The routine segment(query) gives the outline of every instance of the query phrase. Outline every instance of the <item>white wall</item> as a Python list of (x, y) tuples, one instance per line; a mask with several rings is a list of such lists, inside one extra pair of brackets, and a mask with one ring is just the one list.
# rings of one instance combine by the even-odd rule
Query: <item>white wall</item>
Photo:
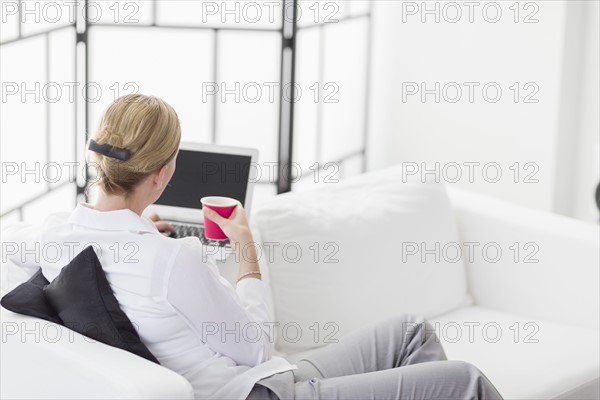
[(578, 88), (580, 97), (577, 108), (574, 113), (575, 124), (565, 132), (565, 136), (572, 139), (575, 143), (572, 162), (563, 167), (572, 173), (573, 187), (558, 188), (557, 196), (563, 196), (567, 197), (565, 209), (557, 209), (557, 211), (585, 220), (598, 221), (598, 211), (591, 199), (600, 179), (600, 119), (598, 113), (600, 109), (600, 79), (599, 51), (600, 47), (600, 26), (598, 17), (600, 13), (600, 2), (596, 1), (570, 2), (569, 7), (580, 7), (581, 11), (576, 16), (580, 18), (572, 23), (581, 26), (581, 44), (578, 48), (581, 52), (571, 62), (576, 63), (575, 74), (581, 77)]
[[(469, 9), (463, 2), (425, 2), (428, 10), (438, 9), (438, 22), (435, 13), (422, 13), (424, 2), (381, 1), (376, 3), (373, 95), (369, 168), (373, 169), (403, 162), (407, 168), (419, 167), (417, 174), (422, 175), (424, 162), (432, 169), (437, 163), (442, 181), (540, 209), (559, 212), (590, 221), (597, 221), (598, 215), (593, 202), (593, 188), (598, 181), (598, 33), (597, 2), (577, 2), (568, 6), (562, 1), (520, 2), (517, 16), (512, 2), (477, 2), (470, 22)], [(564, 103), (563, 94), (574, 75), (585, 77), (571, 94), (582, 106), (574, 108), (578, 113), (564, 111), (574, 102)], [(572, 48), (571, 40), (577, 35), (576, 27), (585, 22), (587, 27), (583, 35), (586, 39), (581, 48)], [(439, 82), (439, 103), (432, 93), (421, 98), (421, 83), (430, 91)], [(557, 208), (556, 193), (562, 193), (569, 198), (567, 208)], [(566, 141), (574, 150), (567, 158), (572, 166), (565, 169), (563, 155)], [(494, 103), (495, 87), (500, 87), (503, 95)], [(474, 82), (473, 98), (469, 100), (469, 86), (464, 82)], [(573, 182), (573, 190), (564, 191), (564, 181)], [(487, 101), (481, 89), (490, 83)], [(456, 86), (462, 88), (462, 97), (456, 101)], [(498, 6), (503, 15), (493, 24)], [(530, 99), (538, 102), (528, 103), (525, 96), (536, 91)], [(515, 81), (519, 86), (519, 97), (515, 99)], [(558, 168), (568, 175), (560, 181)], [(495, 183), (498, 168), (503, 175)], [(566, 18), (574, 10), (577, 18)], [(458, 170), (463, 175), (454, 183)], [(426, 179), (437, 179), (432, 173)], [(420, 91), (411, 96), (416, 86)], [(482, 168), (487, 163), (487, 175)]]

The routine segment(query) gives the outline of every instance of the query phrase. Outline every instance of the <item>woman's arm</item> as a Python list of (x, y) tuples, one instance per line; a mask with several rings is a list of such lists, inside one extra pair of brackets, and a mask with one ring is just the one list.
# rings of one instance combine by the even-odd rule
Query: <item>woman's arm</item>
[(268, 310), (266, 290), (262, 281), (251, 279), (257, 286), (238, 286), (238, 292), (246, 290), (252, 293), (242, 300), (228, 281), (222, 277), (216, 269), (202, 262), (202, 246), (196, 238), (184, 238), (182, 242), (182, 247), (174, 261), (168, 280), (167, 300), (203, 342), (216, 352), (232, 358), (239, 365), (255, 366), (271, 358), (272, 338), (269, 334), (272, 327), (268, 323), (269, 312)]

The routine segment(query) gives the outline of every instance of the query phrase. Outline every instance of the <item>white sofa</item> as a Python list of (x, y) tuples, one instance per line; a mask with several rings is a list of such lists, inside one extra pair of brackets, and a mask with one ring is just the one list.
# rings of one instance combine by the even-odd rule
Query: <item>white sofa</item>
[[(257, 238), (268, 243), (264, 248), (282, 249), (288, 243), (286, 255), (278, 249), (270, 261), (265, 254), (261, 263), (271, 287), (276, 320), (303, 329), (303, 337), (277, 329), (276, 350), (293, 362), (327, 342), (372, 321), (396, 313), (410, 312), (425, 315), (438, 331), (449, 359), (467, 360), (481, 369), (506, 399), (598, 399), (600, 395), (599, 302), (599, 227), (525, 208), (450, 187), (445, 191), (441, 185), (404, 182), (398, 167), (354, 177), (313, 191), (285, 194), (264, 205), (252, 217)], [(95, 343), (60, 326), (2, 310), (1, 398), (193, 398), (190, 384), (178, 374), (123, 351)], [(19, 279), (10, 265), (2, 265), (3, 289), (13, 288)], [(476, 249), (472, 257), (463, 256), (457, 263), (453, 256), (451, 242)], [(437, 242), (446, 252), (415, 254), (413, 244), (418, 243), (431, 250)], [(232, 256), (220, 266), (225, 277), (234, 280), (234, 261)], [(307, 256), (299, 260), (293, 251), (302, 248)], [(499, 248), (504, 252), (501, 258), (492, 253)], [(488, 254), (478, 253), (487, 244)]]

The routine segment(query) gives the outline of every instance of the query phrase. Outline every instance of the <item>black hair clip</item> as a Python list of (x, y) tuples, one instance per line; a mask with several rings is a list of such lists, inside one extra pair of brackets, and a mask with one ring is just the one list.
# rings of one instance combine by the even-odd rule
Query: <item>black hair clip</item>
[(88, 149), (97, 153), (113, 158), (118, 159), (122, 161), (126, 161), (130, 158), (130, 154), (129, 150), (113, 146), (106, 144), (98, 144), (94, 139), (89, 139)]

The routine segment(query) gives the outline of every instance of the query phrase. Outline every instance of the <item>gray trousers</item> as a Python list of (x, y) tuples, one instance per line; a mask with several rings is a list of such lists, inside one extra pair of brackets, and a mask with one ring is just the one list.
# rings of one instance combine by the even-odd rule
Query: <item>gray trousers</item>
[(337, 342), (315, 350), (297, 363), (298, 369), (273, 375), (257, 382), (247, 399), (422, 399), (426, 400), (439, 399), (503, 399), (484, 374), (471, 364), (461, 361), (448, 361), (442, 346), (431, 325), (421, 317), (405, 314), (383, 320), (342, 337)]

